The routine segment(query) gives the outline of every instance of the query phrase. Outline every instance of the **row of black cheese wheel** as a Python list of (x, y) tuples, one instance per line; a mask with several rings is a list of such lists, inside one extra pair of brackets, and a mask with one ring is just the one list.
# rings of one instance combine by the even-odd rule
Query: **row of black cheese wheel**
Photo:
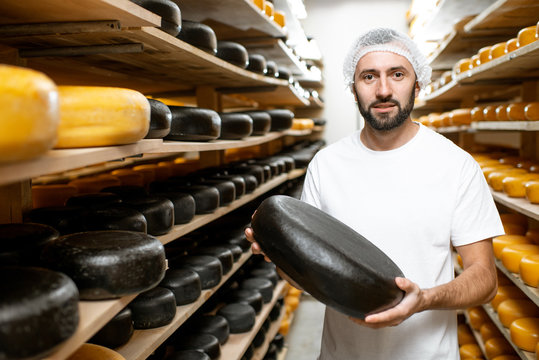
[(206, 141), (218, 139), (233, 140), (239, 140), (251, 136), (259, 136), (264, 135), (271, 131), (282, 131), (290, 129), (293, 123), (294, 113), (287, 109), (255, 110), (236, 112), (221, 113), (208, 109), (186, 106), (168, 106), (159, 100), (148, 99), (151, 108), (150, 117), (150, 128), (145, 138), (150, 139), (162, 138), (174, 141)]
[(198, 22), (182, 19), (181, 11), (177, 4), (170, 0), (130, 0), (133, 2), (161, 16), (161, 24), (160, 29), (208, 53), (216, 56), (234, 65), (263, 75), (275, 77), (291, 81), (291, 73), (287, 68), (279, 67), (273, 60), (266, 61), (265, 57), (259, 54), (249, 54), (246, 48), (242, 45), (236, 42), (228, 41), (218, 41), (214, 30), (209, 26)]

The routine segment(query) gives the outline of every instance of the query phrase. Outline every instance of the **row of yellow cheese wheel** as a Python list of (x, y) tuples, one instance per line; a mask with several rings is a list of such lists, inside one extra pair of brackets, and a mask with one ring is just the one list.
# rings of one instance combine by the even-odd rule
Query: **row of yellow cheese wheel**
[[(480, 336), (485, 354), (483, 352), (469, 325), (464, 322), (459, 323), (457, 330), (458, 338), (459, 352), (462, 360), (479, 359), (484, 359), (483, 354), (490, 360), (518, 360), (520, 359), (514, 350), (495, 325), (490, 319), (486, 319), (476, 331), (480, 332)], [(474, 309), (470, 309), (468, 313), (476, 311)]]
[(285, 313), (281, 321), (280, 326), (278, 332), (284, 336), (286, 336), (290, 329), (292, 318), (292, 314), (295, 312), (299, 305), (302, 292), (302, 290), (296, 288), (287, 282), (286, 285), (284, 300)]
[(443, 72), (439, 79), (435, 80), (426, 90), (427, 94), (432, 92), (449, 83), (458, 75), (502, 56), (523, 47), (536, 41), (539, 39), (539, 20), (536, 25), (523, 28), (518, 32), (517, 37), (479, 49), (478, 53), (469, 58), (464, 58), (457, 61), (451, 70)]
[(507, 104), (478, 106), (471, 108), (461, 108), (441, 113), (436, 112), (421, 116), (413, 120), (421, 123), (426, 126), (437, 128), (452, 126), (456, 126), (469, 125), (473, 122), (490, 121), (539, 121), (539, 102), (512, 102)]
[(271, 20), (278, 24), (282, 28), (284, 28), (286, 24), (286, 20), (285, 13), (282, 11), (275, 9), (274, 5), (272, 2), (264, 0), (252, 0), (253, 3), (259, 8), (261, 12)]

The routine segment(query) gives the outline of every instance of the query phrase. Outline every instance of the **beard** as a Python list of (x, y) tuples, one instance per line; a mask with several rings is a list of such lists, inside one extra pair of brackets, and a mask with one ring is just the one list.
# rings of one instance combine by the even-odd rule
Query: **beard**
[[(400, 102), (390, 97), (377, 100), (369, 105), (367, 109), (363, 108), (360, 101), (358, 101), (358, 109), (365, 120), (373, 129), (381, 131), (388, 131), (397, 128), (403, 124), (410, 115), (414, 105), (415, 95), (415, 88), (413, 87), (407, 102), (403, 108), (400, 103)], [(397, 106), (398, 111), (396, 115), (392, 116), (387, 113), (383, 113), (376, 116), (372, 113), (372, 108), (381, 103), (391, 103)], [(359, 98), (356, 91), (356, 97)]]

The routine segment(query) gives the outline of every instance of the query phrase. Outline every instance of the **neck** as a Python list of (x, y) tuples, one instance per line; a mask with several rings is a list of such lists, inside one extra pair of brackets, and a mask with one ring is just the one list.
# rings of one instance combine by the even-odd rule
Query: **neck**
[(395, 149), (401, 147), (413, 138), (419, 130), (419, 125), (413, 122), (408, 118), (402, 125), (397, 128), (391, 130), (385, 131), (376, 130), (366, 123), (360, 134), (360, 138), (363, 144), (368, 148), (375, 151), (386, 151)]

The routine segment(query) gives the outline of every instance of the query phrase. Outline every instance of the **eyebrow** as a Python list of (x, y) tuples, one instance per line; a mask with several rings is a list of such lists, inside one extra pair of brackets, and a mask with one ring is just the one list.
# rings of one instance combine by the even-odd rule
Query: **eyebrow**
[[(357, 75), (360, 76), (365, 73), (376, 73), (380, 71), (376, 69), (367, 69), (363, 70)], [(398, 70), (402, 70), (406, 72), (408, 72), (408, 70), (403, 66), (394, 66), (396, 67), (392, 67), (388, 70), (391, 72)]]

